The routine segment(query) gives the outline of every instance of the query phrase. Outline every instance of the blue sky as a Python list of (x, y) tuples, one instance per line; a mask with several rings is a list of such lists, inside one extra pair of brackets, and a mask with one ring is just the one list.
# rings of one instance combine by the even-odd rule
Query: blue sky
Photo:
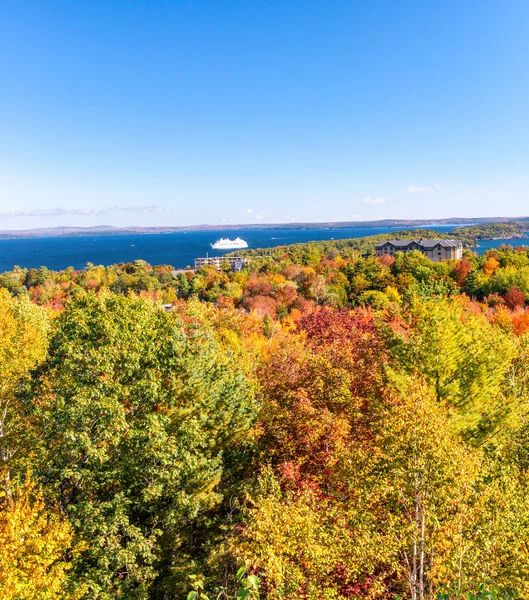
[(529, 2), (525, 0), (399, 0), (232, 0), (89, 0), (1, 2), (0, 8), (0, 229), (77, 225), (163, 225), (516, 215), (529, 215)]

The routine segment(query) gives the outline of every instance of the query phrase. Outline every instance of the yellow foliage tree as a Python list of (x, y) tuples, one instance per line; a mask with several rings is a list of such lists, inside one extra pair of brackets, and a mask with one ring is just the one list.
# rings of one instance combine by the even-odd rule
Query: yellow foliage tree
[(70, 525), (58, 515), (47, 510), (40, 490), (29, 478), (23, 483), (14, 487), (9, 495), (4, 493), (0, 500), (0, 597), (4, 600), (53, 600), (67, 597), (63, 588), (69, 566), (62, 558), (68, 550), (71, 539)]
[(25, 428), (14, 398), (15, 389), (20, 379), (45, 358), (47, 350), (47, 340), (49, 328), (49, 319), (45, 310), (34, 305), (25, 297), (12, 299), (7, 290), (1, 289), (0, 294), (0, 476), (4, 482), (8, 481), (12, 461), (19, 447), (20, 432)]
[(525, 544), (529, 511), (525, 484), (517, 476), (498, 469), (486, 452), (465, 442), (453, 430), (449, 413), (429, 387), (416, 380), (392, 375), (388, 385), (392, 393), (381, 403), (368, 440), (351, 440), (350, 448), (343, 448), (343, 460), (333, 465), (327, 490), (301, 489), (294, 493), (279, 485), (277, 476), (269, 468), (261, 481), (260, 494), (254, 499), (243, 534), (234, 543), (238, 558), (249, 562), (262, 578), (271, 598), (297, 599), (301, 597), (311, 600), (327, 599), (407, 597), (413, 600), (433, 600), (447, 587), (459, 598), (490, 580), (525, 597), (528, 591), (523, 575), (529, 568), (529, 553)]
[(425, 379), (435, 392), (437, 401), (446, 405), (455, 429), (466, 439), (478, 444), (495, 433), (516, 415), (517, 404), (507, 388), (507, 375), (516, 354), (516, 346), (513, 338), (492, 324), (481, 314), (475, 314), (462, 299), (424, 298), (415, 297), (405, 315), (406, 325), (403, 331), (396, 333), (391, 328), (388, 341), (400, 369), (412, 375), (416, 374)]

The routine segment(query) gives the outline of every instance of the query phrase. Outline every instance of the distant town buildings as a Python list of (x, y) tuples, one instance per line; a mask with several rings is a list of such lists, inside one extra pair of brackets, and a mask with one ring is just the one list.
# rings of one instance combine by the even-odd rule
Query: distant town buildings
[(223, 264), (228, 263), (233, 271), (238, 271), (242, 270), (243, 266), (249, 262), (249, 257), (225, 256), (217, 256), (217, 257), (195, 258), (195, 269), (198, 269), (203, 266), (209, 265), (214, 267), (219, 271)]
[(189, 268), (180, 268), (172, 270), (172, 274), (174, 278), (175, 277), (180, 274), (193, 273), (195, 272), (195, 269)]
[(393, 240), (376, 243), (376, 254), (378, 258), (387, 255), (392, 256), (397, 252), (408, 252), (416, 250), (422, 253), (431, 260), (435, 262), (439, 262), (445, 260), (454, 260), (461, 259), (463, 255), (463, 243), (459, 240)]

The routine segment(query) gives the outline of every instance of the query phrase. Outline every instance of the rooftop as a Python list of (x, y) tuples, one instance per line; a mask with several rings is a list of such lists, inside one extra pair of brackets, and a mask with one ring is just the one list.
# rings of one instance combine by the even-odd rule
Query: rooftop
[(397, 248), (406, 248), (413, 243), (414, 243), (426, 249), (430, 249), (439, 245), (446, 248), (462, 246), (462, 241), (453, 239), (423, 240), (412, 239), (410, 240), (388, 240), (376, 243), (376, 247), (381, 248), (388, 244), (390, 244)]

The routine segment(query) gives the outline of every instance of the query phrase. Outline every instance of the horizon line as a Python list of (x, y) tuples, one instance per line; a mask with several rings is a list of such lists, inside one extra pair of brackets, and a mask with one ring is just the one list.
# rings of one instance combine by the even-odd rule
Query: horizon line
[(397, 223), (436, 223), (444, 221), (448, 225), (473, 221), (487, 221), (491, 223), (495, 221), (512, 222), (529, 220), (529, 215), (520, 215), (515, 217), (500, 216), (490, 217), (437, 217), (429, 219), (417, 218), (398, 218), (388, 217), (380, 219), (325, 221), (289, 221), (262, 223), (251, 222), (247, 223), (200, 223), (193, 225), (109, 225), (105, 224), (95, 225), (54, 225), (21, 229), (0, 229), (0, 233), (19, 233), (24, 232), (72, 229), (79, 230), (106, 229), (128, 229), (151, 230), (155, 229), (164, 230), (179, 230), (203, 228), (214, 229), (221, 229), (229, 227), (249, 227), (253, 229), (258, 229), (264, 227), (278, 227), (311, 225), (340, 226), (352, 225), (357, 226), (365, 224), (390, 222)]

